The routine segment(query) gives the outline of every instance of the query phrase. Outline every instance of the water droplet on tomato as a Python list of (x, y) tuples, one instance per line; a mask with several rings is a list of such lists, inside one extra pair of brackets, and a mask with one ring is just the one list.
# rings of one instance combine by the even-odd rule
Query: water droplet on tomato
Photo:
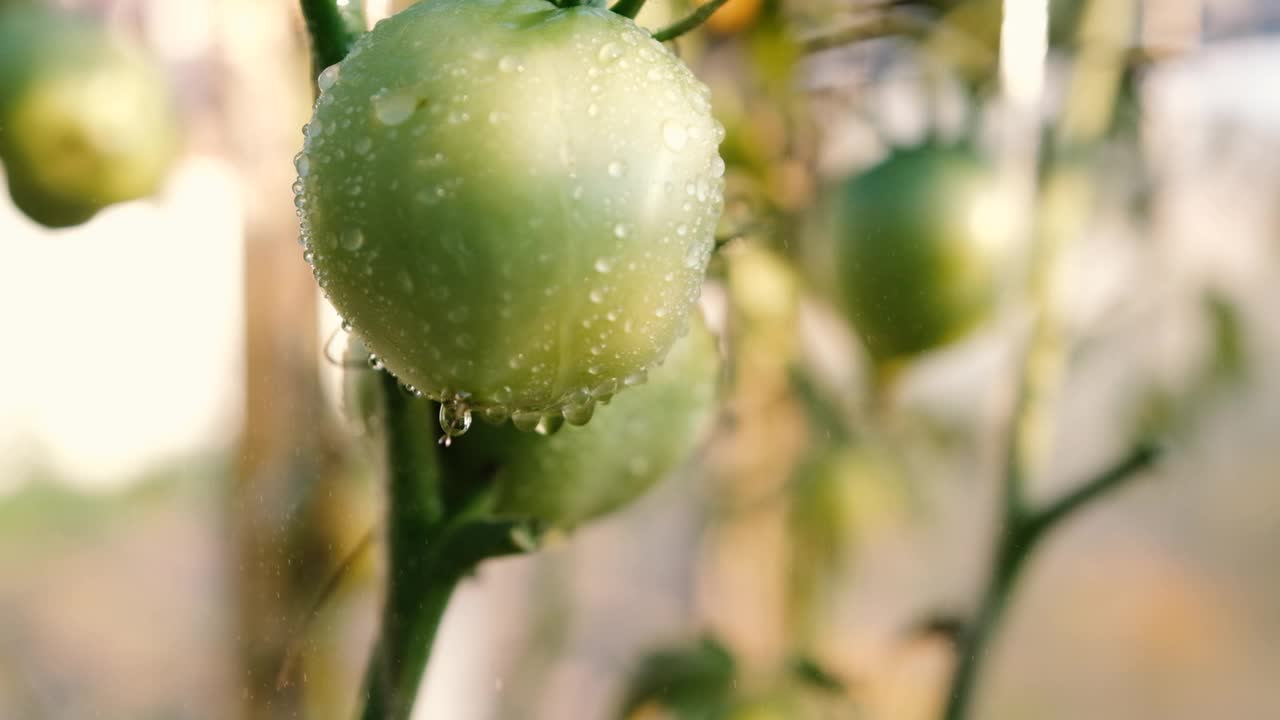
[(665, 120), (662, 125), (662, 135), (665, 146), (673, 152), (677, 152), (683, 150), (687, 143), (688, 135), (686, 128), (678, 122), (673, 120)]
[(352, 227), (343, 231), (340, 241), (343, 248), (349, 251), (356, 251), (363, 247), (365, 240), (364, 234), (360, 228)]
[(603, 64), (611, 63), (617, 60), (622, 54), (622, 50), (616, 43), (608, 42), (601, 46), (597, 54), (598, 60)]
[(465, 434), (470, 427), (472, 420), (471, 410), (464, 399), (454, 397), (441, 404), (439, 415), (439, 423), (444, 435), (441, 439), (441, 444), (447, 446), (451, 443), (451, 439)]
[(535, 427), (535, 431), (541, 435), (548, 436), (553, 434), (559, 430), (563, 425), (566, 419), (563, 416), (558, 414), (546, 413), (541, 416)]
[(322, 92), (329, 90), (335, 83), (339, 76), (340, 70), (339, 65), (336, 63), (327, 67), (318, 74), (317, 81), (317, 87)]
[(519, 430), (525, 432), (533, 431), (539, 424), (542, 417), (540, 412), (527, 410), (517, 410), (511, 414), (511, 419), (514, 426)]
[(381, 123), (388, 126), (396, 126), (406, 121), (412, 114), (417, 103), (416, 99), (408, 94), (396, 92), (390, 93), (379, 93), (371, 98), (376, 119)]

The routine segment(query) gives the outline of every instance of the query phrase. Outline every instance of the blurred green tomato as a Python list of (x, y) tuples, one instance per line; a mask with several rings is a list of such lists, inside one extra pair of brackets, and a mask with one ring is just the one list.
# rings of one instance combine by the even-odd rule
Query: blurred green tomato
[(175, 157), (178, 132), (172, 97), (161, 75), (136, 46), (85, 20), (22, 4), (0, 10), (0, 159), (5, 165), (10, 192), (16, 205), (35, 221), (53, 228), (82, 223), (106, 205), (147, 196), (156, 190)]
[(829, 198), (830, 228), (838, 247), (838, 278), (846, 312), (875, 360), (882, 363), (915, 355), (937, 347), (968, 332), (989, 313), (995, 294), (997, 255), (1006, 247), (990, 172), (972, 151), (963, 147), (929, 144), (895, 151), (883, 162), (835, 187)]
[(518, 431), (509, 424), (496, 426), (478, 422), (467, 435), (456, 440), (444, 456), (460, 477), (482, 475), (496, 470), (496, 514), (503, 517), (536, 519), (556, 528), (570, 529), (631, 502), (683, 462), (700, 443), (714, 413), (720, 361), (714, 339), (696, 312), (689, 333), (675, 344), (663, 365), (653, 371), (648, 383), (620, 394), (606, 406), (599, 407), (590, 423), (582, 427), (565, 426), (548, 436)]
[(587, 5), (561, 9), (543, 0), (431, 0), (379, 23), (340, 64), (324, 70), (317, 83), (322, 91), (296, 162), (306, 256), (335, 307), (392, 373), (427, 396), (493, 417), (563, 415), (572, 421), (589, 416), (594, 402), (642, 379), (682, 334), (698, 297), (722, 204), (724, 164), (716, 152), (724, 130), (711, 116), (707, 90), (675, 56), (627, 19)]

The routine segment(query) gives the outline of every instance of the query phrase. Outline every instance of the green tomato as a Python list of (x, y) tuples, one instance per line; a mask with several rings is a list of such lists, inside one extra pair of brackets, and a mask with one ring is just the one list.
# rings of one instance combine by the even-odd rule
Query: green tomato
[(431, 0), (385, 20), (358, 41), (347, 58), (320, 74), (320, 95), (299, 156), (296, 190), (308, 260), (333, 304), (390, 372), (429, 397), (485, 412), (489, 417), (563, 414), (571, 420), (588, 416), (592, 403), (642, 379), (682, 333), (701, 286), (722, 204), (724, 164), (716, 152), (724, 130), (710, 115), (709, 92), (674, 55), (624, 17), (593, 7), (558, 8), (544, 0)]
[(0, 12), (0, 152), (14, 203), (33, 220), (53, 228), (82, 223), (106, 205), (147, 196), (159, 186), (173, 160), (177, 144), (177, 125), (171, 95), (159, 72), (137, 48), (103, 28), (81, 19), (19, 4)]
[(829, 197), (830, 227), (836, 243), (838, 280), (846, 311), (873, 358), (882, 363), (916, 355), (964, 335), (987, 315), (994, 300), (998, 256), (1004, 245), (998, 219), (992, 216), (993, 176), (975, 153), (964, 147), (927, 144), (894, 151), (885, 161), (837, 186)]
[(713, 337), (696, 313), (689, 333), (675, 344), (664, 363), (653, 371), (647, 383), (616, 396), (607, 406), (599, 407), (590, 423), (581, 427), (565, 426), (547, 436), (519, 431), (510, 424), (496, 425), (477, 423), (466, 436), (456, 439), (444, 455), (457, 477), (477, 477), (495, 471), (495, 515), (515, 519), (530, 518), (567, 530), (631, 502), (682, 463), (699, 444), (714, 414), (720, 360)]

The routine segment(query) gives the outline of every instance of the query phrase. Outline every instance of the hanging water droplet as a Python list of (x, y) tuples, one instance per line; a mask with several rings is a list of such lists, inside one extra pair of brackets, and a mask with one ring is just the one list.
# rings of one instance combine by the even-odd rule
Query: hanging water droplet
[(674, 120), (665, 120), (662, 125), (662, 133), (663, 141), (667, 148), (674, 152), (680, 151), (686, 146), (688, 136), (686, 128), (680, 123)]
[(541, 413), (537, 411), (523, 410), (512, 412), (511, 418), (513, 425), (519, 430), (525, 432), (533, 431), (539, 424), (541, 420)]
[(317, 78), (317, 87), (322, 92), (329, 90), (334, 85), (338, 78), (340, 71), (339, 65), (336, 63), (327, 67), (321, 71)]
[(710, 163), (711, 167), (710, 168), (711, 172), (714, 177), (721, 177), (724, 175), (726, 168), (724, 160), (718, 155), (713, 155)]
[(370, 354), (368, 357), (368, 363), (371, 368), (375, 370), (381, 370), (384, 368), (384, 364), (380, 358), (374, 354)]
[(313, 265), (315, 256), (313, 250), (307, 249), (309, 250), (304, 251), (303, 256), (304, 261), (309, 265)]
[(352, 227), (344, 230), (341, 236), (340, 240), (342, 247), (349, 251), (356, 251), (363, 247), (365, 240), (365, 236), (360, 228)]
[(500, 425), (506, 421), (509, 417), (509, 411), (505, 406), (499, 405), (494, 406), (489, 406), (481, 410), (481, 416), (484, 421), (493, 425)]
[(310, 171), (310, 165), (308, 157), (305, 153), (300, 152), (295, 155), (294, 160), (295, 167), (299, 177), (304, 178), (308, 176)]
[(341, 321), (340, 326), (341, 330), (346, 333), (351, 333), (353, 329), (352, 324), (345, 319)]
[(535, 428), (536, 432), (541, 435), (546, 436), (552, 435), (556, 432), (563, 426), (565, 419), (562, 415), (556, 414), (548, 413), (541, 416)]
[(380, 93), (370, 98), (373, 104), (375, 117), (381, 123), (388, 126), (395, 126), (401, 124), (410, 117), (415, 109), (417, 100), (409, 94), (393, 92), (394, 93)]
[(588, 390), (583, 388), (573, 394), (563, 408), (564, 419), (571, 424), (581, 426), (590, 421), (595, 409), (595, 401)]
[(444, 435), (439, 442), (447, 447), (451, 444), (452, 438), (460, 436), (466, 433), (470, 427), (472, 420), (471, 411), (466, 402), (455, 397), (441, 404), (439, 415), (439, 423)]

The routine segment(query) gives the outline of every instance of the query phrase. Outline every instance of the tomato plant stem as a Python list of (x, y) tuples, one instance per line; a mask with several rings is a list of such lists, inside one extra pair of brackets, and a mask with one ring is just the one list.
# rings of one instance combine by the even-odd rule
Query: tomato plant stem
[(614, 5), (610, 7), (611, 11), (622, 16), (634, 19), (645, 4), (645, 0), (619, 0)]
[(312, 56), (313, 75), (344, 58), (351, 46), (359, 36), (365, 32), (364, 0), (349, 0), (340, 4), (334, 0), (301, 0), (301, 8), (312, 45)]
[(1058, 499), (1038, 509), (1029, 509), (1014, 488), (1019, 482), (1016, 473), (1009, 473), (1005, 481), (1006, 497), (1000, 534), (996, 544), (995, 561), (972, 623), (960, 634), (957, 650), (957, 663), (950, 682), (950, 691), (943, 716), (944, 720), (965, 720), (969, 715), (975, 683), (991, 639), (1001, 620), (1028, 558), (1060, 523), (1097, 500), (1118, 489), (1154, 463), (1158, 455), (1158, 446), (1141, 442), (1118, 462)]
[(447, 508), (442, 500), (446, 475), (433, 439), (436, 432), (434, 404), (408, 395), (388, 373), (380, 376), (385, 404), (385, 459), (387, 482), (386, 538), (387, 574), (384, 606), (380, 627), (365, 678), (365, 704), (361, 717), (367, 720), (397, 720), (409, 717), (443, 615), (456, 584), (487, 558), (520, 552), (509, 523), (482, 520), (475, 509), (483, 505), (482, 494), (459, 506)]
[(684, 18), (672, 24), (653, 33), (653, 38), (661, 42), (672, 40), (700, 26), (718, 10), (728, 0), (709, 0)]

